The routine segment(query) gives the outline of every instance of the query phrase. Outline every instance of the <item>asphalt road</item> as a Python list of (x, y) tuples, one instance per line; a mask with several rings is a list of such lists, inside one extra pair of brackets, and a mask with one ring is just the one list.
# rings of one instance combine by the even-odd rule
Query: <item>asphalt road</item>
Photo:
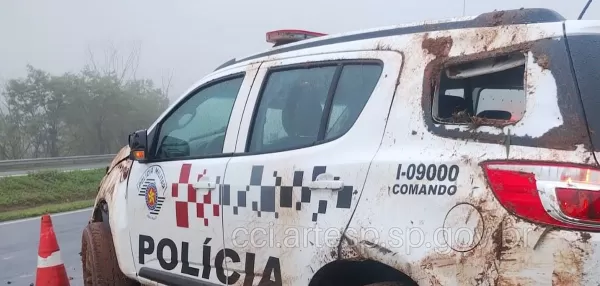
[[(37, 263), (37, 252), (39, 243), (40, 223), (40, 217), (37, 218), (0, 223), (0, 285), (10, 285), (25, 286), (34, 285)], [(69, 277), (72, 277), (71, 286), (83, 286), (80, 254), (81, 234), (91, 213), (91, 209), (87, 209), (73, 212), (51, 215), (54, 228), (56, 234), (62, 257), (64, 263)]]

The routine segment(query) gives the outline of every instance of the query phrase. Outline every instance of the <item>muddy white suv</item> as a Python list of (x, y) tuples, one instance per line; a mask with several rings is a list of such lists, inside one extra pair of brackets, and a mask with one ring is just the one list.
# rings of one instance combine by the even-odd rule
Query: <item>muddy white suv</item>
[(598, 285), (600, 281), (600, 176), (596, 145), (600, 150), (600, 21), (566, 20), (556, 12), (543, 8), (491, 12), (474, 17), (406, 25), (335, 35), (294, 31), (275, 31), (266, 37), (278, 47), (240, 60), (231, 60), (201, 80), (164, 112), (149, 129), (135, 132), (111, 164), (101, 184), (93, 215), (83, 234), (82, 257), (86, 285), (296, 285), (300, 286), (427, 285)]

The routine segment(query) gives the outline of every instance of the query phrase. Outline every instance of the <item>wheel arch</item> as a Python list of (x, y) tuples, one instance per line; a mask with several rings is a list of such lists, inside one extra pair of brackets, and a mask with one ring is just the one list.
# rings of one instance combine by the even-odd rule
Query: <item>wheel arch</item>
[(417, 286), (419, 285), (406, 274), (386, 264), (373, 260), (368, 259), (366, 260), (337, 260), (329, 263), (319, 269), (312, 278), (308, 286), (328, 286), (333, 285), (360, 286), (384, 282), (400, 282), (408, 286)]
[(109, 166), (106, 167), (106, 173), (100, 182), (98, 189), (97, 194), (93, 208), (92, 215), (88, 223), (98, 222), (102, 222), (109, 225), (109, 211), (112, 201), (114, 193), (117, 189), (117, 186), (122, 182), (129, 179), (130, 168), (133, 161), (129, 159), (129, 153), (130, 151), (129, 146), (126, 145), (119, 151), (112, 161)]
[(107, 224), (110, 228), (109, 219), (109, 211), (108, 204), (104, 198), (100, 199), (99, 199), (95, 206), (93, 210), (91, 223), (96, 222), (102, 222), (103, 224)]

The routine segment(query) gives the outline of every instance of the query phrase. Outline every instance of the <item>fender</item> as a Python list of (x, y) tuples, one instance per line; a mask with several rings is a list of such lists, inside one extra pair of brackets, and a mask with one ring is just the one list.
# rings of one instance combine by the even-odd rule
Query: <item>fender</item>
[(117, 154), (107, 168), (107, 172), (100, 182), (97, 195), (93, 207), (93, 211), (88, 223), (95, 222), (104, 222), (108, 223), (108, 212), (114, 193), (117, 188), (117, 185), (126, 180), (128, 184), (130, 168), (133, 161), (129, 159), (130, 147), (125, 145)]

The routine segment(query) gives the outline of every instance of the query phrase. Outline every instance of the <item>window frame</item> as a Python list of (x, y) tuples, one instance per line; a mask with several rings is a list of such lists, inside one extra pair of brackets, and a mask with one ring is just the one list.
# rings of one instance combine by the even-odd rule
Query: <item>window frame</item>
[[(351, 65), (376, 65), (381, 67), (381, 72), (376, 84), (369, 96), (370, 97), (379, 84), (386, 64), (380, 59), (374, 58), (372, 59), (355, 59), (333, 60), (323, 60), (301, 63), (273, 66), (267, 68), (259, 89), (255, 104), (254, 105), (243, 151), (239, 153), (234, 153), (233, 156), (242, 156), (268, 154), (297, 150), (324, 144), (338, 139), (342, 137), (350, 131), (358, 119), (354, 121), (347, 131), (334, 137), (325, 139), (331, 113), (333, 100), (344, 66)], [(258, 110), (260, 106), (270, 76), (275, 72), (282, 72), (290, 70), (307, 69), (323, 67), (337, 66), (333, 75), (324, 106), (316, 142), (309, 144), (305, 144), (287, 148), (282, 148), (265, 151), (248, 151), (250, 147), (254, 132)], [(366, 105), (369, 101), (368, 99), (367, 102), (363, 107), (359, 116)]]
[[(242, 80), (240, 87), (234, 101), (234, 105), (238, 98), (248, 72), (243, 71), (230, 74), (214, 79), (208, 81), (198, 86), (187, 93), (184, 98), (177, 102), (156, 124), (152, 130), (153, 135), (149, 136), (150, 141), (151, 140), (148, 159), (148, 163), (175, 161), (182, 160), (192, 160), (212, 158), (218, 158), (231, 156), (232, 152), (223, 153), (204, 156), (189, 156), (173, 158), (156, 158), (156, 152), (158, 148), (158, 142), (161, 130), (165, 121), (182, 106), (188, 102), (193, 96), (205, 89), (226, 81), (233, 80), (239, 78), (243, 79)], [(230, 113), (227, 125), (228, 129), (231, 122), (231, 115)], [(226, 130), (225, 139), (227, 136), (227, 132)]]

